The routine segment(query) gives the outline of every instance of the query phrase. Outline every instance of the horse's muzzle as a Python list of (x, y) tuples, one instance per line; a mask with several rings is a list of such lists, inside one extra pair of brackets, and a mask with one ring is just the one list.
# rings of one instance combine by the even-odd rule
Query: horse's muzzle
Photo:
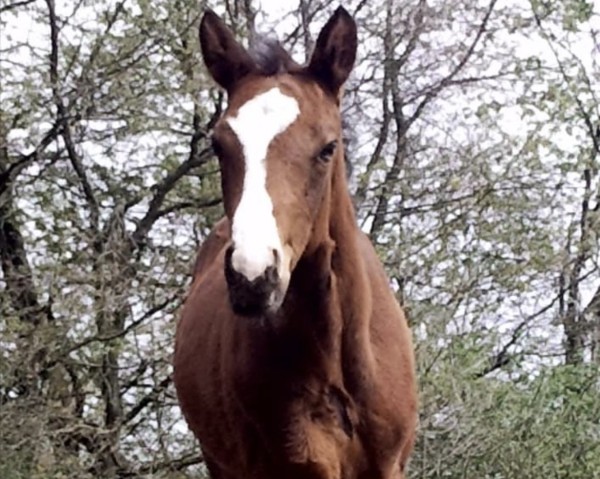
[(225, 265), (224, 272), (228, 288), (230, 304), (235, 314), (243, 316), (259, 316), (270, 310), (273, 306), (273, 297), (276, 296), (279, 285), (279, 275), (276, 266), (267, 267), (264, 273), (260, 276), (251, 281), (233, 268), (232, 263), (233, 248), (231, 245), (227, 250), (225, 256)]

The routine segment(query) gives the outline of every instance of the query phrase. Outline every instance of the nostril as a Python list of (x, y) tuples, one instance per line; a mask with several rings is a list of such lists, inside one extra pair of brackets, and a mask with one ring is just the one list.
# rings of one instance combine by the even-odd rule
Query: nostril
[(225, 268), (226, 272), (230, 272), (233, 270), (232, 259), (233, 251), (233, 247), (231, 246), (229, 247), (228, 247), (225, 253)]
[(275, 249), (273, 249), (272, 251), (273, 253), (274, 263), (275, 268), (279, 268), (280, 262), (280, 257), (279, 252)]
[(278, 282), (279, 276), (278, 271), (276, 267), (268, 267), (265, 271), (265, 275), (266, 285), (270, 286), (271, 287), (275, 286)]
[(233, 253), (233, 246), (229, 246), (226, 251), (225, 254), (225, 259), (227, 263), (231, 264), (231, 260)]

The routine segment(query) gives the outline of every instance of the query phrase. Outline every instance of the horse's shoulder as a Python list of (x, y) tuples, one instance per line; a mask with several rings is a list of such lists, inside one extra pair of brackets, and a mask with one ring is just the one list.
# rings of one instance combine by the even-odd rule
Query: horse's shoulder
[(379, 310), (384, 310), (392, 312), (396, 315), (403, 314), (398, 308), (398, 304), (390, 285), (390, 279), (381, 259), (368, 235), (359, 231), (359, 240), (361, 255), (364, 262), (365, 272), (369, 279), (372, 294), (375, 298), (375, 308)]
[(230, 224), (228, 218), (224, 217), (216, 223), (207, 237), (202, 244), (198, 252), (193, 272), (194, 279), (207, 270), (230, 240)]
[(361, 255), (365, 263), (367, 274), (371, 275), (375, 273), (379, 276), (386, 274), (380, 259), (370, 238), (367, 234), (362, 231), (358, 231), (358, 239)]

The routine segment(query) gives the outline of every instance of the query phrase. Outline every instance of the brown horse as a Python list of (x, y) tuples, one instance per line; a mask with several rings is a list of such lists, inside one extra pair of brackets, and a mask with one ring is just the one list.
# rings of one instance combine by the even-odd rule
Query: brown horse
[(178, 325), (174, 363), (174, 379), (181, 407), (189, 426), (199, 440), (212, 479), (403, 479), (414, 439), (417, 419), (417, 396), (411, 335), (404, 316), (389, 287), (388, 280), (371, 243), (358, 228), (346, 181), (340, 117), (341, 89), (354, 64), (357, 42), (355, 22), (343, 8), (338, 9), (320, 33), (310, 64), (302, 68), (279, 48), (262, 65), (238, 43), (214, 12), (205, 13), (199, 32), (204, 60), (210, 74), (228, 93), (228, 108), (214, 128), (214, 148), (220, 162), (225, 217), (216, 225), (199, 252), (192, 286)]

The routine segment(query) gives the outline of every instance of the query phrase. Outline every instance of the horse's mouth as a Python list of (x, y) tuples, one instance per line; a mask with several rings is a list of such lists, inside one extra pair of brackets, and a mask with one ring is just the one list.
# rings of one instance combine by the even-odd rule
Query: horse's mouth
[(254, 293), (248, 294), (247, 292), (238, 290), (234, 287), (229, 287), (229, 300), (232, 310), (236, 315), (246, 317), (262, 317), (275, 314), (279, 309), (282, 303), (278, 298), (280, 295), (275, 292), (266, 295), (261, 293)]
[(231, 264), (231, 248), (226, 252), (225, 261), (225, 267), (224, 271), (228, 289), (229, 302), (234, 313), (239, 316), (250, 317), (260, 317), (267, 315), (276, 313), (279, 309), (284, 299), (288, 283), (287, 278), (282, 278), (279, 272), (275, 266), (268, 267), (262, 275), (250, 281), (243, 275), (236, 271)]

